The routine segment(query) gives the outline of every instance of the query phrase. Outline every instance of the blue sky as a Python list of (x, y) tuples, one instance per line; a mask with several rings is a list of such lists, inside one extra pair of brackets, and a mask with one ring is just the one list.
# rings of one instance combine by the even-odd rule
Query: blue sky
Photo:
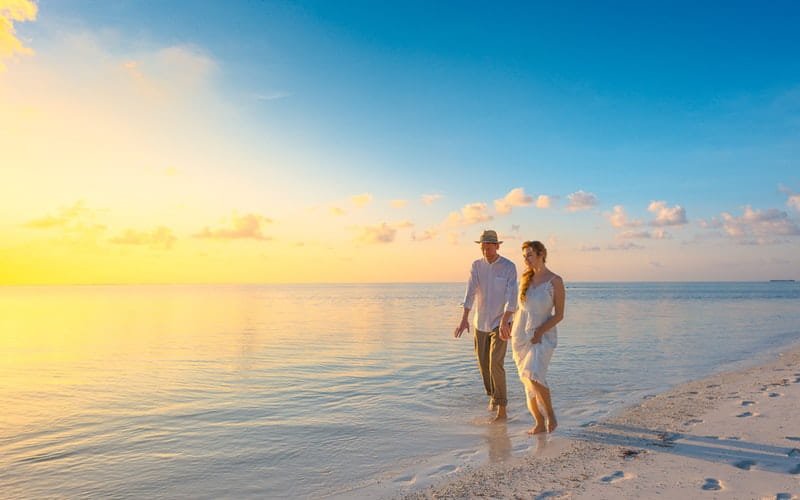
[[(710, 256), (724, 247), (754, 247), (742, 254), (742, 268), (759, 264), (766, 255), (774, 261), (770, 274), (796, 274), (798, 237), (800, 128), (800, 5), (795, 2), (563, 2), (556, 5), (530, 2), (493, 5), (476, 2), (265, 2), (137, 1), (98, 2), (62, 0), (40, 2), (37, 20), (16, 24), (17, 35), (35, 50), (42, 65), (70, 33), (88, 36), (107, 59), (147, 61), (147, 55), (172, 46), (210, 62), (204, 97), (193, 102), (198, 116), (187, 133), (187, 145), (205, 126), (231, 161), (215, 166), (254, 188), (240, 210), (254, 210), (281, 221), (294, 218), (302, 207), (344, 205), (351, 196), (367, 192), (374, 201), (341, 226), (343, 231), (403, 219), (416, 235), (427, 229), (469, 253), (468, 243), (487, 224), (519, 239), (552, 239), (573, 264), (591, 248), (603, 251), (630, 241), (638, 254), (651, 252), (647, 276), (668, 279), (663, 256), (691, 243)], [(511, 213), (498, 213), (492, 203), (518, 187), (531, 197), (550, 196), (550, 208), (538, 210), (522, 199)], [(445, 225), (448, 215), (480, 201), (487, 204), (485, 220)], [(436, 204), (409, 203), (401, 217), (388, 204), (389, 200), (418, 200), (425, 194), (441, 195)], [(659, 207), (647, 208), (659, 201), (663, 210), (682, 208), (685, 216), (655, 224)], [(568, 210), (569, 195), (579, 192), (590, 195), (580, 209)], [(395, 245), (412, 238), (401, 231), (380, 242)], [(622, 207), (628, 222), (609, 223), (616, 206)], [(258, 190), (281, 203), (257, 205)], [(652, 228), (670, 228), (670, 236), (655, 238)], [(579, 278), (608, 278), (605, 274), (585, 271)], [(210, 96), (216, 106), (202, 114)], [(726, 276), (720, 268), (706, 277)], [(726, 226), (723, 212), (733, 218)], [(696, 270), (706, 269), (708, 258)]]

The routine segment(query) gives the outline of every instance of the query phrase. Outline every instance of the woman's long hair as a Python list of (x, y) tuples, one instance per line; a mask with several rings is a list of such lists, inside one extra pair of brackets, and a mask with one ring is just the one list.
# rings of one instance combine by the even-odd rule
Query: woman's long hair
[[(528, 265), (526, 260), (526, 269), (522, 276), (520, 286), (519, 299), (520, 303), (524, 303), (526, 299), (526, 294), (535, 273), (533, 269)], [(538, 255), (543, 257), (543, 262), (546, 262), (547, 250), (545, 246), (539, 241), (527, 241), (522, 244), (522, 251), (524, 252), (526, 248), (530, 248)]]

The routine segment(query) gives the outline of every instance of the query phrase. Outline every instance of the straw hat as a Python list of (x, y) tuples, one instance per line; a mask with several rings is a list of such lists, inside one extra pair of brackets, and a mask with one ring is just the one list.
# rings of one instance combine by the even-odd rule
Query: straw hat
[(494, 243), (499, 244), (503, 241), (498, 241), (498, 236), (496, 231), (492, 230), (485, 230), (478, 241), (475, 241), (475, 243)]

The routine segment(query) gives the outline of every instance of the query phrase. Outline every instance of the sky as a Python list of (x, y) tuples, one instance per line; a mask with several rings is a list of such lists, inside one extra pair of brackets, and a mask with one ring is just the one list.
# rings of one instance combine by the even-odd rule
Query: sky
[(475, 241), (484, 229), (497, 229), (503, 242), (499, 251), (522, 268), (520, 245), (528, 239), (546, 243), (549, 267), (569, 281), (690, 281), (800, 279), (800, 29), (800, 5), (796, 2), (507, 2), (315, 2), (147, 0), (0, 0), (0, 284), (419, 282), (465, 282), (471, 261), (481, 257)]

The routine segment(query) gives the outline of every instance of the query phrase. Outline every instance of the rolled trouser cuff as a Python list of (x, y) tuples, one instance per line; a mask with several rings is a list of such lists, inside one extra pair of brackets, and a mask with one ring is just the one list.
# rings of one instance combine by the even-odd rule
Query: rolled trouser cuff
[(492, 405), (497, 406), (507, 406), (508, 402), (508, 400), (506, 399), (492, 398)]

